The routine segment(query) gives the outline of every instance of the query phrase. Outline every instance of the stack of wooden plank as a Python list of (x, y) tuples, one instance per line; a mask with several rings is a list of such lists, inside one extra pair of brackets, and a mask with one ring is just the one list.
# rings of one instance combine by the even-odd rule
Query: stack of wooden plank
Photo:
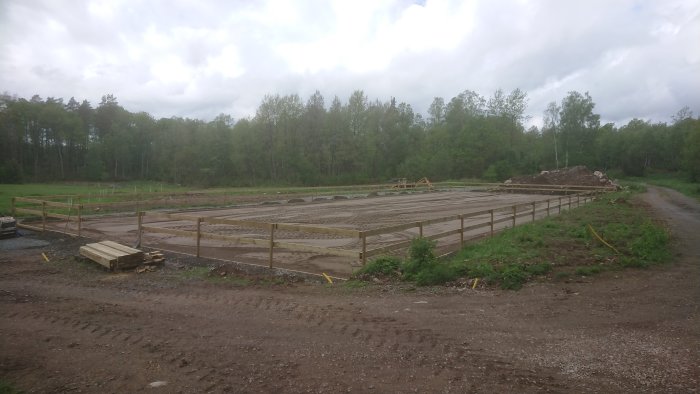
[(145, 253), (144, 258), (144, 264), (149, 265), (161, 264), (164, 262), (165, 258), (162, 252), (158, 251), (151, 251), (153, 252), (149, 252)]
[(114, 271), (136, 267), (144, 262), (144, 252), (127, 246), (122, 245), (112, 241), (101, 241), (103, 242), (93, 243), (80, 247), (80, 255), (90, 259)]

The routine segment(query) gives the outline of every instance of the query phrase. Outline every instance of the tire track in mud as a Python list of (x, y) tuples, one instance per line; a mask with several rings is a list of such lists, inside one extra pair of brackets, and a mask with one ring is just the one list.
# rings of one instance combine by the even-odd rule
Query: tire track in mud
[[(304, 322), (310, 327), (328, 330), (352, 340), (358, 341), (375, 350), (388, 350), (398, 354), (400, 358), (414, 357), (417, 352), (419, 359), (419, 365), (423, 366), (433, 362), (434, 376), (447, 376), (449, 380), (461, 379), (464, 375), (464, 368), (459, 366), (462, 363), (480, 364), (484, 370), (493, 373), (502, 373), (521, 383), (530, 382), (559, 390), (561, 386), (550, 381), (544, 381), (535, 370), (518, 368), (515, 364), (502, 358), (489, 354), (483, 350), (471, 348), (467, 342), (452, 343), (430, 329), (420, 329), (403, 327), (407, 324), (393, 317), (366, 315), (358, 310), (353, 312), (337, 306), (325, 306), (312, 305), (266, 296), (256, 296), (232, 297), (202, 293), (191, 292), (186, 294), (151, 295), (156, 301), (165, 297), (171, 300), (176, 297), (195, 302), (213, 303), (247, 308), (285, 315)], [(432, 360), (437, 356), (444, 361), (436, 363)]]
[[(60, 299), (74, 299), (83, 302), (88, 296), (92, 302), (103, 302), (125, 309), (138, 308), (146, 312), (153, 310), (143, 305), (151, 305), (159, 309), (164, 305), (177, 306), (181, 313), (197, 310), (198, 305), (216, 305), (234, 310), (245, 307), (256, 315), (265, 314), (293, 320), (301, 325), (289, 325), (284, 329), (308, 333), (308, 329), (325, 331), (362, 344), (368, 349), (390, 353), (401, 359), (415, 359), (418, 366), (430, 366), (434, 376), (442, 376), (449, 381), (458, 380), (475, 373), (473, 365), (479, 365), (484, 368), (483, 373), (503, 373), (516, 379), (550, 387), (550, 382), (543, 382), (537, 371), (521, 369), (514, 364), (499, 357), (471, 347), (465, 342), (460, 343), (443, 337), (432, 329), (408, 327), (408, 323), (393, 317), (371, 315), (357, 307), (346, 308), (329, 304), (324, 306), (302, 300), (286, 299), (273, 296), (242, 294), (235, 290), (215, 290), (215, 294), (205, 291), (191, 291), (186, 292), (129, 290), (109, 288), (86, 287), (76, 290), (44, 284), (42, 280), (42, 286), (38, 289), (42, 294), (48, 290)], [(156, 326), (142, 326), (142, 332), (136, 333), (130, 328), (96, 322), (90, 319), (59, 316), (44, 316), (36, 312), (30, 318), (42, 319), (49, 325), (69, 326), (72, 330), (92, 336), (95, 340), (109, 342), (117, 340), (132, 348), (151, 353), (175, 370), (187, 367), (190, 374), (201, 371), (209, 371), (197, 377), (197, 382), (207, 386), (208, 390), (215, 389), (230, 376), (222, 372), (237, 366), (227, 362), (213, 365), (205, 360), (184, 332), (169, 332), (167, 341), (147, 341), (148, 332), (159, 332)], [(7, 318), (18, 319), (27, 318), (21, 313), (14, 312)], [(79, 293), (82, 297), (74, 297), (73, 292)], [(562, 389), (556, 384), (550, 388)], [(114, 296), (115, 291), (119, 293), (119, 297)]]
[[(222, 365), (212, 365), (199, 359), (195, 355), (195, 349), (183, 346), (184, 340), (176, 337), (165, 340), (160, 339), (153, 341), (147, 338), (157, 336), (144, 333), (135, 333), (133, 328), (129, 327), (111, 326), (107, 327), (92, 320), (78, 317), (54, 316), (49, 313), (37, 311), (14, 312), (2, 317), (14, 320), (30, 320), (36, 323), (43, 323), (48, 327), (59, 327), (75, 335), (75, 339), (84, 339), (86, 335), (97, 344), (117, 346), (124, 346), (133, 351), (145, 352), (168, 364), (173, 373), (186, 367), (190, 367), (182, 374), (190, 376), (195, 373), (200, 372), (192, 379), (205, 388), (205, 392), (211, 391), (224, 382), (228, 375), (217, 373)], [(41, 367), (27, 368), (19, 373), (22, 375), (28, 375), (38, 371)], [(131, 390), (123, 384), (115, 389), (126, 392)], [(125, 377), (122, 382), (130, 382)], [(144, 331), (149, 328), (143, 327)]]

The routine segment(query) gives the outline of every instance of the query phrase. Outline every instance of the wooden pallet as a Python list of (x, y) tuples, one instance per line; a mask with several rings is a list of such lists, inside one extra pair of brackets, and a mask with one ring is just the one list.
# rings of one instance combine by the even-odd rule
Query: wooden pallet
[(93, 243), (80, 247), (80, 255), (98, 263), (113, 271), (136, 267), (144, 262), (144, 254), (142, 251), (122, 245), (112, 241), (101, 241), (103, 242)]

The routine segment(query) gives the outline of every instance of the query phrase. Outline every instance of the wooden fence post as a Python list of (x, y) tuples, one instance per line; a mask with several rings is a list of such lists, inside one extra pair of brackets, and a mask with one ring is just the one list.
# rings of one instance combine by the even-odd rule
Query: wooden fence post
[(550, 215), (550, 199), (548, 199), (547, 202), (547, 217), (551, 216)]
[(361, 257), (363, 267), (366, 263), (366, 236), (364, 232), (361, 232), (360, 234), (362, 246), (362, 255)]
[(202, 219), (203, 218), (199, 217), (197, 219), (197, 223), (196, 227), (197, 231), (196, 240), (196, 257), (200, 258), (200, 253), (201, 233), (201, 225)]
[(136, 247), (139, 248), (141, 247), (142, 239), (142, 228), (144, 212), (138, 212), (138, 218), (137, 239), (137, 243)]
[(489, 210), (490, 214), (490, 236), (493, 237), (494, 235), (494, 210), (492, 209)]
[(577, 205), (575, 206), (580, 207), (580, 194), (577, 194)]
[(532, 219), (533, 223), (535, 221), (536, 207), (536, 203), (534, 202), (532, 202)]
[(16, 197), (12, 197), (11, 200), (11, 208), (12, 216), (16, 218), (17, 214), (16, 216), (15, 198)]
[(571, 195), (569, 195), (568, 198), (568, 210), (572, 209), (571, 208)]
[(81, 237), (82, 223), (82, 218), (81, 214), (82, 210), (82, 206), (79, 201), (77, 208), (78, 232), (78, 237)]
[(464, 242), (464, 217), (461, 215), (459, 215), (460, 219), (460, 246), (463, 246)]
[(269, 268), (273, 268), (273, 257), (274, 239), (274, 235), (276, 226), (277, 225), (273, 223), (271, 224), (270, 225), (270, 234), (269, 255)]
[(42, 232), (46, 231), (45, 230), (46, 224), (46, 202), (44, 201), (42, 201)]
[(561, 214), (562, 198), (560, 197), (559, 196), (558, 212), (560, 214)]
[(423, 237), (423, 223), (421, 222), (418, 223), (419, 231), (419, 237)]
[(516, 211), (517, 213), (516, 205), (513, 205), (512, 208), (512, 226), (514, 229), (516, 222)]

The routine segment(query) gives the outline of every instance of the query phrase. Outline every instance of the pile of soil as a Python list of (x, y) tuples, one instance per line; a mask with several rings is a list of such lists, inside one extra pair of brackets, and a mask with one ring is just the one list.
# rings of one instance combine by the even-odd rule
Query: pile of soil
[(608, 178), (606, 174), (600, 171), (591, 171), (585, 166), (577, 166), (573, 167), (547, 171), (543, 171), (537, 175), (527, 175), (514, 177), (504, 182), (507, 184), (528, 184), (551, 185), (566, 185), (589, 186), (608, 186), (618, 188), (617, 184)]

